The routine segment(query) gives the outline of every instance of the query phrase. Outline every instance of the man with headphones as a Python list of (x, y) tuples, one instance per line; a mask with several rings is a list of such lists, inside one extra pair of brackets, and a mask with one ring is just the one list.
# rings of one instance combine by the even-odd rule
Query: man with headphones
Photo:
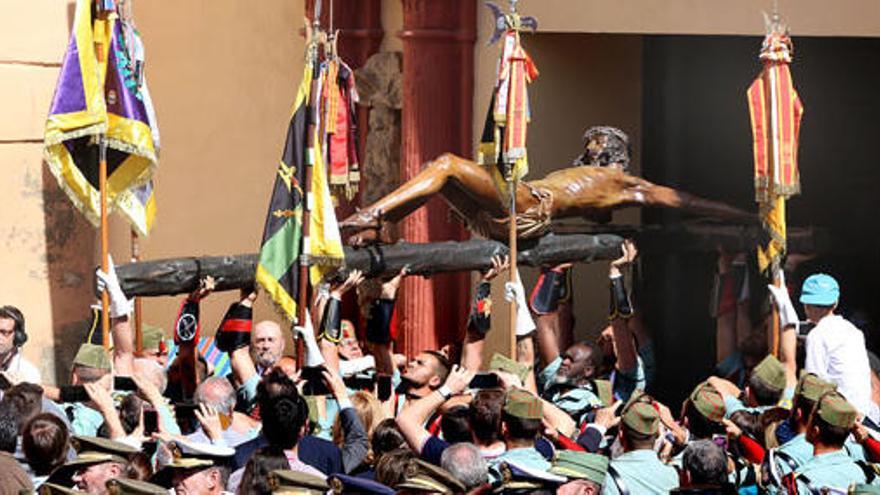
[(41, 383), (41, 374), (36, 366), (24, 358), (20, 349), (27, 340), (24, 316), (18, 308), (10, 305), (0, 306), (0, 371), (12, 376), (14, 382), (22, 381), (37, 384)]

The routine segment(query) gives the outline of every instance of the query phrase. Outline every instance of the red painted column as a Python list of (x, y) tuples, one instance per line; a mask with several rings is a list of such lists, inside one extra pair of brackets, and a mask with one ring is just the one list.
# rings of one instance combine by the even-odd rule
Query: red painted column
[[(469, 157), (472, 152), (472, 113), (474, 72), (473, 53), (476, 34), (476, 3), (472, 0), (403, 0), (403, 29), (399, 34), (403, 41), (403, 93), (401, 179), (408, 180), (420, 171), (424, 163), (447, 151)], [(429, 279), (412, 277), (405, 280), (398, 303), (399, 349), (410, 356), (425, 349), (436, 349), (445, 344), (461, 340), (469, 304), (470, 281), (468, 273), (436, 275)], [(450, 217), (449, 209), (442, 198), (435, 198), (404, 220), (401, 226), (401, 237), (410, 242), (423, 242), (464, 239), (468, 235), (459, 221)]]

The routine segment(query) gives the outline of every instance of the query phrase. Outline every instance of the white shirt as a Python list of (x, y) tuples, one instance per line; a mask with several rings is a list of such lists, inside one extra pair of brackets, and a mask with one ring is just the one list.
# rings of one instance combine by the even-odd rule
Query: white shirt
[(20, 348), (10, 361), (6, 371), (13, 373), (22, 381), (37, 384), (41, 384), (41, 374), (38, 368), (33, 364), (23, 357)]
[(870, 369), (863, 332), (841, 316), (832, 314), (822, 318), (813, 330), (806, 337), (806, 350), (805, 371), (813, 373), (825, 380), (836, 384), (840, 393), (860, 412), (873, 418), (876, 416), (876, 408), (871, 401), (871, 388)]

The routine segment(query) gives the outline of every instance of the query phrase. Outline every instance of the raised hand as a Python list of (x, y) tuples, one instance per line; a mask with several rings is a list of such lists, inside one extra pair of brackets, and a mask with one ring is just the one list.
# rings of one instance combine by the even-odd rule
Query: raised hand
[(190, 294), (190, 299), (194, 301), (199, 301), (214, 291), (216, 286), (216, 281), (212, 276), (208, 275), (203, 278), (199, 281), (199, 287)]
[(622, 401), (618, 401), (608, 407), (597, 409), (594, 421), (594, 423), (603, 427), (607, 430), (616, 426), (620, 423), (621, 417), (615, 414), (616, 410), (620, 405)]
[(612, 261), (610, 267), (612, 271), (617, 270), (619, 274), (619, 270), (632, 264), (638, 254), (638, 250), (634, 242), (630, 239), (626, 239), (621, 246), (622, 254), (620, 257)]
[(348, 275), (345, 281), (340, 284), (337, 284), (332, 287), (330, 293), (331, 297), (339, 299), (348, 291), (360, 285), (366, 278), (362, 271), (358, 270), (353, 270)]
[(116, 408), (110, 393), (103, 387), (97, 383), (85, 383), (84, 388), (92, 402), (97, 406), (98, 410), (104, 414), (105, 416), (109, 414), (116, 414)]
[(194, 415), (201, 425), (207, 436), (213, 441), (219, 440), (222, 436), (222, 426), (219, 413), (212, 407), (203, 403), (200, 403), (198, 409), (194, 411)]
[(462, 366), (454, 365), (451, 370), (446, 380), (445, 385), (453, 395), (459, 395), (466, 389), (475, 375), (475, 372), (468, 369)]
[(409, 274), (409, 266), (407, 265), (402, 268), (398, 274), (388, 281), (382, 284), (381, 291), (381, 297), (384, 299), (395, 299), (398, 290), (403, 277)]
[(338, 401), (343, 399), (348, 396), (347, 388), (341, 376), (335, 370), (323, 369), (322, 374), (324, 380), (334, 397)]
[(482, 282), (489, 282), (510, 267), (510, 259), (508, 255), (503, 256), (499, 255), (494, 255), (491, 259), (492, 266), (482, 275)]
[(96, 280), (97, 288), (99, 292), (107, 291), (110, 301), (109, 313), (111, 318), (118, 318), (126, 316), (133, 311), (134, 304), (132, 299), (128, 299), (122, 290), (115, 268), (112, 257), (108, 256), (108, 270), (105, 272), (99, 268), (96, 271)]

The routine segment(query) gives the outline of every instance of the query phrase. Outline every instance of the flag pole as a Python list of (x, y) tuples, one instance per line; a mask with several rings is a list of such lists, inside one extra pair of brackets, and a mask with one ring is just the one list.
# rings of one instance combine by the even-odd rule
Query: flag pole
[[(306, 144), (306, 168), (304, 172), (304, 179), (305, 199), (302, 211), (302, 247), (299, 262), (297, 324), (306, 327), (309, 281), (309, 268), (310, 264), (309, 253), (310, 219), (313, 193), (311, 189), (312, 176), (314, 163), (315, 139), (317, 130), (318, 100), (317, 90), (318, 58), (318, 47), (317, 40), (320, 28), (320, 17), (322, 0), (314, 0), (314, 15), (310, 37), (307, 41), (308, 57), (312, 67), (312, 78), (310, 82)], [(303, 343), (301, 339), (295, 338), (296, 354), (296, 366), (300, 368), (304, 354)]]
[[(99, 176), (100, 198), (101, 230), (101, 268), (106, 274), (109, 270), (109, 234), (107, 208), (107, 164), (106, 155), (107, 149), (106, 136), (102, 134), (98, 136), (99, 146)], [(109, 295), (106, 287), (102, 292), (101, 298), (102, 312), (102, 343), (105, 349), (109, 349), (110, 345), (109, 332), (110, 334), (109, 299)]]
[[(518, 253), (516, 219), (516, 179), (514, 176), (514, 168), (513, 163), (508, 160), (506, 162), (506, 170), (507, 174), (506, 181), (508, 186), (509, 198), (509, 249), (510, 253), (509, 282), (515, 285), (518, 281), (517, 258)], [(517, 338), (516, 334), (517, 322), (517, 301), (511, 301), (509, 306), (510, 324), (510, 358), (516, 360)]]
[[(768, 79), (770, 106), (771, 158), (773, 162), (773, 174), (777, 177), (780, 173), (781, 162), (780, 155), (778, 101), (777, 74), (772, 65), (767, 72)], [(775, 304), (771, 304), (771, 321), (770, 350), (773, 356), (779, 358), (780, 336), (780, 316)], [(777, 256), (771, 264), (772, 284), (777, 287), (781, 286), (779, 258)], [(774, 11), (772, 17), (771, 31), (777, 29), (780, 18), (777, 5), (774, 0)], [(785, 202), (783, 199), (780, 205), (772, 205), (774, 208), (778, 206), (785, 207)], [(779, 183), (775, 178), (770, 177), (774, 184)]]
[[(101, 268), (106, 274), (109, 270), (109, 242), (107, 180), (107, 144), (106, 133), (102, 133), (97, 136), (99, 152), (98, 160), (99, 164), (100, 227), (101, 231)], [(104, 348), (110, 350), (110, 336), (109, 293), (105, 287), (101, 295), (101, 302), (102, 312), (101, 316), (102, 330), (102, 344)], [(96, 43), (95, 48), (96, 56), (100, 64), (106, 61), (108, 47), (105, 43)], [(106, 69), (100, 76), (106, 78)]]
[[(137, 353), (140, 354), (143, 349), (142, 322), (142, 298), (135, 296), (134, 299), (134, 318), (135, 340), (135, 348)], [(131, 262), (136, 263), (140, 261), (140, 248), (139, 237), (135, 229), (131, 228)]]

